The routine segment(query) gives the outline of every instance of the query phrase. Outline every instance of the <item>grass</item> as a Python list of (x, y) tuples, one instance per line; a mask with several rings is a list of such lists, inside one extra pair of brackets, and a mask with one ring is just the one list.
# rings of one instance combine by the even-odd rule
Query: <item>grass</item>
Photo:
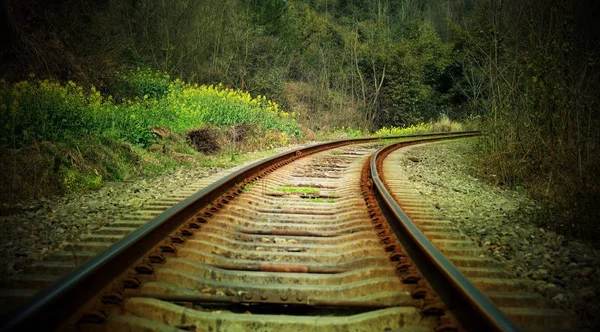
[(310, 194), (320, 194), (320, 190), (318, 188), (304, 187), (294, 187), (284, 186), (280, 186), (278, 187), (271, 187), (272, 190), (281, 191), (285, 193), (291, 193)]
[[(291, 143), (301, 132), (293, 114), (281, 110), (277, 104), (262, 96), (252, 96), (244, 91), (226, 88), (220, 85), (195, 85), (172, 79), (167, 75), (146, 70), (137, 70), (122, 75), (113, 88), (116, 97), (104, 95), (93, 87), (87, 89), (71, 81), (64, 83), (33, 78), (13, 84), (0, 79), (0, 164), (10, 166), (0, 169), (0, 203), (13, 203), (35, 198), (95, 189), (110, 181), (126, 181), (141, 177), (152, 177), (196, 163), (204, 167), (229, 168), (251, 160), (274, 154), (269, 149)], [(252, 127), (252, 133), (241, 142), (221, 142), (225, 148), (217, 155), (205, 155), (197, 152), (186, 143), (185, 135), (188, 130), (204, 126), (211, 126), (225, 133), (240, 124)], [(167, 128), (171, 134), (166, 139), (153, 134), (152, 129), (158, 127)], [(243, 153), (252, 148), (268, 151), (256, 154)], [(156, 153), (148, 150), (153, 144), (160, 146)]]
[(428, 133), (464, 131), (466, 126), (462, 123), (450, 120), (446, 115), (442, 115), (438, 120), (427, 123), (421, 123), (405, 127), (382, 127), (372, 135), (378, 137), (385, 137), (407, 135), (424, 134)]
[(144, 71), (135, 71), (122, 77), (122, 85), (132, 86), (128, 89), (120, 89), (129, 92), (119, 94), (127, 97), (116, 100), (111, 96), (102, 94), (93, 87), (86, 89), (71, 81), (65, 84), (54, 81), (33, 79), (16, 83), (0, 82), (0, 147), (19, 148), (35, 141), (66, 142), (78, 141), (82, 136), (107, 134), (117, 139), (147, 148), (156, 139), (150, 130), (154, 127), (167, 126), (175, 133), (182, 133), (194, 128), (209, 125), (220, 127), (247, 124), (255, 125), (262, 134), (273, 130), (289, 136), (300, 136), (301, 132), (295, 120), (295, 115), (281, 110), (279, 105), (263, 96), (251, 96), (248, 92), (226, 88), (221, 85), (192, 85), (176, 79), (172, 80), (163, 74)]
[(251, 183), (249, 183), (244, 186), (242, 190), (244, 191), (242, 192), (249, 192), (252, 187), (255, 183), (253, 182)]
[[(177, 79), (173, 80), (168, 75), (147, 70), (136, 70), (122, 74), (112, 90), (116, 97), (104, 95), (93, 87), (88, 89), (71, 82), (63, 83), (33, 78), (12, 84), (0, 79), (0, 162), (3, 166), (0, 172), (0, 189), (3, 193), (0, 202), (12, 202), (58, 194), (67, 194), (99, 188), (106, 182), (131, 180), (142, 177), (151, 178), (182, 167), (228, 168), (276, 154), (272, 148), (296, 142), (300, 129), (293, 114), (281, 110), (277, 104), (262, 96), (252, 96), (247, 92), (226, 88), (220, 85), (192, 85)], [(197, 152), (186, 143), (185, 132), (203, 126), (215, 128), (222, 151), (210, 155)], [(445, 117), (436, 124), (422, 124), (405, 128), (382, 128), (373, 135), (381, 137), (419, 133), (438, 128), (456, 130), (456, 126)], [(321, 135), (321, 139), (369, 136), (367, 130), (343, 127)], [(286, 192), (312, 195), (319, 193), (319, 189), (300, 187), (280, 187), (274, 189)], [(251, 129), (242, 142), (232, 138), (237, 125), (244, 125)], [(158, 137), (151, 132), (157, 127), (169, 129), (172, 134), (165, 138)], [(151, 152), (148, 147), (157, 143), (161, 151)], [(341, 155), (341, 151), (332, 151), (331, 155)], [(247, 153), (250, 149), (261, 152)]]

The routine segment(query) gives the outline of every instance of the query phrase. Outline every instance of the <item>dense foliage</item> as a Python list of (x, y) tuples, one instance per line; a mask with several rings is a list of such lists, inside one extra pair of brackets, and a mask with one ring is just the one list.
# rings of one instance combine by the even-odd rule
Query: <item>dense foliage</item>
[[(297, 114), (299, 119), (315, 130), (350, 124), (339, 119), (350, 116), (355, 126), (374, 128), (383, 125), (407, 125), (436, 118), (442, 113), (451, 113), (456, 107), (449, 67), (453, 62), (451, 45), (439, 38), (434, 27), (437, 21), (423, 18), (448, 17), (454, 7), (469, 11), (470, 2), (438, 8), (435, 1), (345, 1), (257, 0), (251, 1), (229, 0), (220, 1), (218, 6), (209, 1), (110, 1), (95, 3), (79, 0), (44, 1), (26, 0), (19, 2), (8, 2), (8, 25), (12, 26), (13, 36), (4, 56), (13, 66), (5, 67), (6, 75), (21, 78), (33, 72), (40, 76), (71, 80), (87, 86), (94, 85), (104, 92), (118, 97), (135, 92), (129, 87), (119, 83), (120, 73), (124, 68), (148, 67), (197, 84), (219, 84), (251, 92), (255, 95), (266, 95)], [(168, 83), (164, 78), (157, 77), (154, 84), (144, 92), (151, 97), (164, 93)], [(306, 83), (308, 88), (300, 91), (285, 89), (285, 82)]]
[(600, 169), (600, 116), (600, 80), (598, 40), (600, 29), (600, 21), (596, 18), (600, 12), (600, 3), (574, 0), (528, 0), (516, 2), (495, 0), (484, 4), (477, 13), (470, 18), (466, 29), (458, 30), (457, 43), (461, 48), (462, 67), (467, 68), (460, 85), (468, 97), (473, 111), (482, 114), (487, 135), (482, 146), (490, 172), (498, 175), (502, 183), (514, 187), (524, 184), (538, 198), (554, 212), (548, 214), (546, 208), (539, 219), (546, 224), (568, 232), (597, 238), (600, 234), (600, 182), (598, 176)]
[(2, 125), (0, 137), (0, 146), (17, 148), (37, 141), (62, 142), (80, 140), (82, 136), (106, 134), (130, 143), (147, 147), (155, 140), (150, 128), (166, 126), (177, 132), (184, 132), (190, 129), (208, 125), (227, 126), (246, 124), (254, 125), (261, 131), (276, 130), (295, 137), (301, 133), (292, 114), (280, 110), (279, 105), (263, 96), (252, 97), (248, 92), (227, 88), (221, 86), (188, 84), (178, 79), (171, 80), (166, 75), (145, 70), (137, 70), (121, 75), (120, 80), (121, 94), (130, 96), (117, 101), (110, 96), (103, 96), (93, 87), (88, 90), (70, 81), (64, 85), (55, 81), (33, 79), (12, 84), (0, 80), (0, 121)]

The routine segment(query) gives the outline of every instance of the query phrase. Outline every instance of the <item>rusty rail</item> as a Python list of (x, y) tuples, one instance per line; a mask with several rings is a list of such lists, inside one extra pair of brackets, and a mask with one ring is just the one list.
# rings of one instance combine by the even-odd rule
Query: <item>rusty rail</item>
[[(388, 220), (392, 229), (409, 255), (434, 289), (442, 299), (448, 308), (467, 330), (477, 330), (515, 331), (519, 330), (506, 316), (441, 253), (418, 228), (396, 202), (386, 187), (384, 177), (381, 173), (381, 164), (387, 154), (396, 149), (413, 144), (441, 140), (438, 138), (398, 143), (382, 148), (372, 155), (370, 163), (370, 170), (377, 200)], [(476, 133), (471, 133), (455, 138), (479, 135)]]
[[(59, 326), (83, 305), (93, 298), (116, 278), (161, 242), (166, 237), (203, 209), (221, 204), (215, 200), (224, 195), (239, 193), (245, 185), (255, 180), (264, 174), (304, 156), (345, 145), (372, 142), (382, 138), (361, 138), (344, 140), (318, 144), (281, 154), (256, 162), (229, 175), (182, 201), (110, 247), (104, 252), (93, 258), (42, 292), (20, 310), (3, 326), (2, 330), (30, 330), (34, 328), (54, 329)], [(437, 136), (451, 137), (477, 134), (479, 132), (445, 133), (388, 137), (387, 139), (409, 138), (413, 137), (422, 138)], [(256, 267), (262, 270), (274, 267)]]

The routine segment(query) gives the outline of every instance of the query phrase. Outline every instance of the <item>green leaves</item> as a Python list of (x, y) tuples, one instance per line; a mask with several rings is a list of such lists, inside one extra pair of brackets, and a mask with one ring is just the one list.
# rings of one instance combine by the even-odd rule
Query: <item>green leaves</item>
[(187, 84), (179, 80), (170, 80), (166, 74), (153, 72), (149, 70), (138, 70), (133, 72), (123, 74), (123, 91), (130, 91), (132, 98), (122, 99), (118, 104), (111, 98), (104, 98), (94, 88), (87, 90), (71, 81), (64, 85), (53, 81), (26, 81), (10, 84), (3, 81), (0, 85), (0, 119), (3, 126), (0, 135), (0, 146), (17, 148), (28, 144), (35, 140), (61, 142), (80, 139), (85, 134), (99, 135), (105, 133), (122, 140), (143, 147), (149, 147), (155, 139), (151, 131), (152, 126), (167, 126), (178, 133), (207, 124), (219, 126), (228, 126), (242, 124), (255, 124), (264, 131), (274, 130), (297, 136), (301, 133), (293, 115), (279, 109), (279, 105), (261, 96), (253, 98), (248, 92), (225, 88), (220, 85), (201, 86)]

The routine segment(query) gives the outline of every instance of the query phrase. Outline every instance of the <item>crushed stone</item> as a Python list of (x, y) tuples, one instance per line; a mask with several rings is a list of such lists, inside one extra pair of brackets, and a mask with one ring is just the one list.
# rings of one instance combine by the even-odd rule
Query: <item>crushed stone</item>
[(478, 156), (475, 139), (470, 139), (403, 148), (405, 155), (401, 163), (408, 171), (409, 179), (425, 199), (439, 210), (445, 218), (454, 222), (457, 227), (517, 276), (528, 278), (535, 283), (537, 291), (556, 303), (558, 307), (576, 313), (584, 327), (591, 329), (600, 328), (600, 304), (597, 300), (600, 293), (600, 251), (589, 243), (566, 237), (535, 225), (531, 220), (532, 213), (540, 206), (524, 192), (506, 189), (490, 184), (477, 172), (478, 164)]
[[(82, 235), (91, 233), (123, 216), (139, 210), (146, 204), (168, 196), (176, 192), (181, 188), (218, 172), (227, 170), (216, 167), (202, 167), (198, 164), (159, 176), (152, 179), (142, 179), (132, 182), (108, 182), (99, 190), (76, 195), (48, 198), (31, 201), (26, 204), (10, 208), (19, 212), (0, 216), (0, 225), (3, 229), (0, 233), (0, 280), (5, 279), (22, 271), (28, 266), (58, 250), (69, 242), (77, 241)], [(272, 155), (296, 149), (307, 144), (276, 148), (269, 151)], [(248, 164), (264, 157), (264, 153), (250, 153)]]

